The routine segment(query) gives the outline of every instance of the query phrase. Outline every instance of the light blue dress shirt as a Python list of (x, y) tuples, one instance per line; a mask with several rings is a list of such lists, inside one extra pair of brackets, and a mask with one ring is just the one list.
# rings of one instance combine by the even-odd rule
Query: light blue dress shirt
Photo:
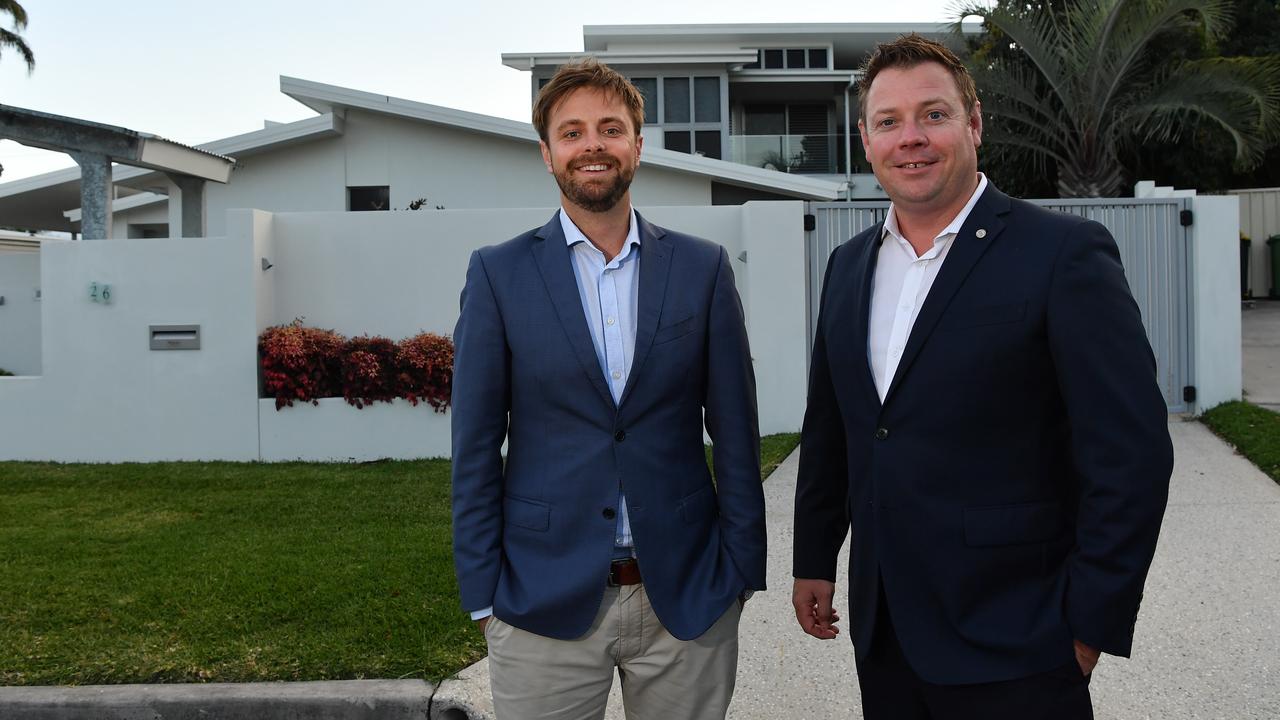
[[(562, 209), (558, 216), (568, 245), (581, 300), (597, 356), (615, 402), (619, 403), (627, 381), (633, 360), (637, 318), (640, 255), (639, 250), (640, 241), (634, 209), (631, 212), (628, 234), (618, 255), (606, 262), (604, 254), (593, 245)], [(630, 548), (633, 544), (625, 497), (620, 487), (615, 547)]]
[[(615, 402), (619, 402), (626, 385), (633, 359), (637, 319), (640, 257), (639, 252), (640, 241), (634, 208), (631, 212), (628, 235), (619, 254), (607, 263), (602, 252), (593, 245), (562, 209), (559, 216), (568, 247), (581, 300), (597, 356)], [(633, 543), (625, 497), (620, 487), (614, 546), (617, 555), (630, 554)], [(492, 606), (469, 613), (474, 621), (492, 615)]]

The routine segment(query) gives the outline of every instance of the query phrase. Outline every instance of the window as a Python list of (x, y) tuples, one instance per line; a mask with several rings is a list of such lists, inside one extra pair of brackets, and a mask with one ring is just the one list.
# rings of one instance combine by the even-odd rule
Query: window
[(663, 123), (687, 123), (691, 121), (690, 112), (690, 83), (688, 77), (669, 77), (664, 79), (663, 85), (664, 89), (664, 108)]
[(765, 48), (760, 50), (760, 55), (756, 62), (745, 66), (745, 68), (786, 69), (815, 69), (824, 70), (829, 69), (828, 56), (828, 48)]
[(631, 78), (632, 83), (640, 93), (644, 100), (644, 124), (657, 124), (658, 109), (657, 78)]
[(389, 186), (354, 186), (347, 188), (348, 200), (347, 207), (348, 211), (384, 211), (389, 210)]
[(718, 159), (722, 158), (723, 135), (722, 80), (720, 76), (688, 77), (676, 76), (656, 79), (652, 82), (660, 83), (661, 108), (657, 108), (664, 140), (664, 149), (687, 153), (695, 153)]

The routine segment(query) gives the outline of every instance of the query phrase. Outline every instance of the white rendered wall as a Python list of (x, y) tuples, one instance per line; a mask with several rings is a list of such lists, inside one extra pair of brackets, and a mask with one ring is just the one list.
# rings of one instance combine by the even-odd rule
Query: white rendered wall
[[(250, 270), (251, 237), (175, 240), (157, 239), (67, 243), (45, 246), (41, 263), (44, 319), (42, 376), (0, 384), (0, 458), (96, 462), (218, 459), (249, 460), (258, 458), (254, 297)], [(200, 351), (149, 351), (149, 324), (201, 324)], [(91, 303), (87, 286), (94, 281), (112, 286), (111, 304)]]
[(1240, 297), (1239, 236), (1240, 211), (1235, 196), (1196, 196), (1193, 201), (1194, 222), (1192, 226), (1195, 385), (1197, 389), (1196, 412), (1201, 412), (1224, 402), (1242, 399), (1242, 342)]
[[(449, 452), (448, 416), (401, 402), (358, 410), (337, 399), (275, 411), (273, 400), (258, 400), (257, 335), (262, 328), (304, 316), (308, 325), (332, 328), (347, 335), (380, 334), (397, 340), (424, 330), (451, 335), (470, 252), (547, 223), (555, 209), (457, 210), (386, 213), (270, 213), (237, 209), (223, 219), (228, 236), (203, 239), (125, 239), (46, 246), (41, 266), (44, 296), (43, 375), (0, 379), (0, 459), (87, 461), (354, 459), (445, 456)], [(764, 433), (798, 430), (803, 410), (805, 333), (802, 203), (788, 202), (726, 207), (640, 207), (650, 221), (722, 243), (730, 254), (746, 313), (758, 384), (761, 425)], [(150, 324), (200, 324), (202, 348), (197, 351), (150, 351), (148, 329)], [(112, 286), (111, 304), (92, 303), (87, 288), (94, 281)]]
[[(19, 375), (39, 375), (41, 371), (41, 303), (35, 299), (35, 292), (40, 286), (40, 253), (0, 253), (0, 297), (5, 298), (0, 306), (0, 368)], [(0, 376), (0, 381), (7, 379)]]

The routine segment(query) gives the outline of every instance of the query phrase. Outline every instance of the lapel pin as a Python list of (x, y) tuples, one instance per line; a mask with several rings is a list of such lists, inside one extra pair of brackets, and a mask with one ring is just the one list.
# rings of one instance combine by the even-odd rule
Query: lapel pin
[(979, 229), (975, 231), (975, 236), (979, 239), (985, 238), (987, 233), (985, 229)]

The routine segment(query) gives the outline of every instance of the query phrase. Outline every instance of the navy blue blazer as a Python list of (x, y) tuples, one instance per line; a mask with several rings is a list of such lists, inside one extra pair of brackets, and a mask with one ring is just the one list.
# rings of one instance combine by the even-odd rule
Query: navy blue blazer
[(797, 488), (793, 571), (796, 577), (834, 579), (839, 548), (851, 526), (849, 632), (861, 661), (869, 650), (882, 586), (905, 657), (923, 680), (941, 684), (993, 682), (1042, 672), (1073, 660), (1073, 638), (1116, 655), (1129, 655), (1134, 624), (1165, 507), (1172, 461), (1166, 405), (1157, 385), (1154, 360), (1112, 236), (1100, 224), (1010, 198), (989, 185), (966, 220), (922, 306), (883, 404), (878, 397), (868, 359), (868, 309), (882, 226), (873, 227), (838, 247), (829, 258), (813, 355)]
[[(600, 607), (612, 555), (619, 487), (625, 492), (637, 559), (653, 609), (665, 628), (680, 640), (698, 637), (745, 591), (765, 589), (766, 542), (754, 378), (743, 315), (727, 253), (717, 244), (654, 226), (637, 216), (641, 242), (636, 336), (631, 371), (619, 403), (614, 402), (594, 349), (559, 218), (502, 244), (477, 250), (471, 257), (456, 330), (452, 407), (454, 555), (463, 608), (471, 612), (491, 605), (502, 621), (547, 637), (570, 639), (585, 634)], [(704, 414), (706, 431), (712, 437), (715, 484), (706, 465), (703, 442)]]

